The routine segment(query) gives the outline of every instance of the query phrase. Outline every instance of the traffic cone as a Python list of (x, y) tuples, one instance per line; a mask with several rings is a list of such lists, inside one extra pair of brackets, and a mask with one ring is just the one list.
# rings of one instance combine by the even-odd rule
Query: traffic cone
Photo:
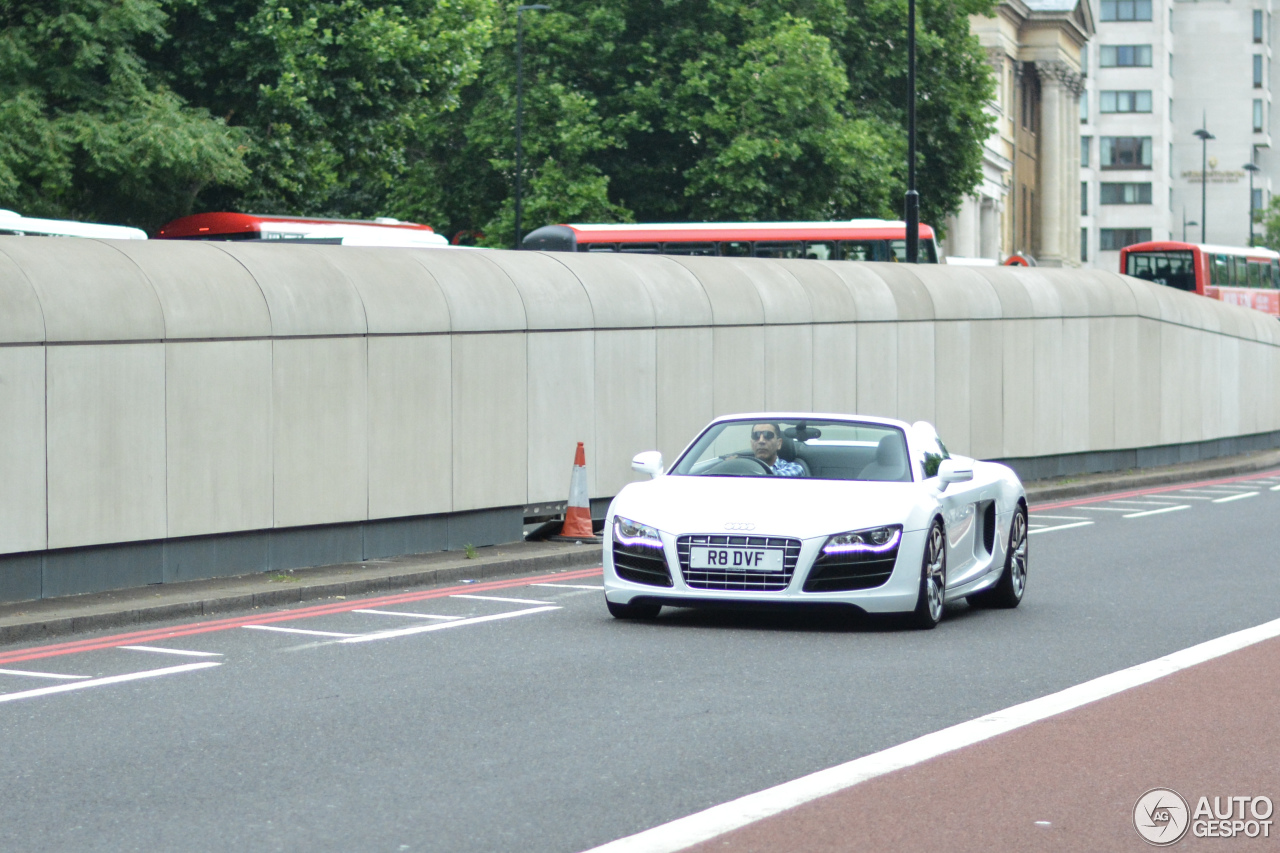
[(584, 444), (578, 441), (572, 471), (569, 497), (563, 526), (558, 538), (575, 539), (595, 539), (592, 523), (586, 477)]

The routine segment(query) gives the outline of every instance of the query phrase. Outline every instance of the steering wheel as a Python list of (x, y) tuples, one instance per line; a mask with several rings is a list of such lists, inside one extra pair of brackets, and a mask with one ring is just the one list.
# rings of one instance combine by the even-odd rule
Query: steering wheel
[(755, 463), (763, 469), (766, 475), (775, 477), (775, 473), (771, 467), (753, 454), (748, 453), (746, 454), (732, 454), (720, 457), (721, 462), (742, 459)]

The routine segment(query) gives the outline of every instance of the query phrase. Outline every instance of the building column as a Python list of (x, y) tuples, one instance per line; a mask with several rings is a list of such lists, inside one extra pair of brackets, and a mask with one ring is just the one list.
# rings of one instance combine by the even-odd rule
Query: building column
[(1038, 263), (1047, 266), (1062, 266), (1065, 259), (1065, 247), (1063, 241), (1063, 185), (1066, 169), (1063, 147), (1062, 106), (1064, 92), (1060, 81), (1049, 63), (1037, 63), (1036, 68), (1041, 86), (1039, 183), (1040, 195), (1040, 226)]
[(997, 261), (1001, 260), (1001, 219), (999, 215), (999, 203), (997, 198), (987, 198), (983, 200), (980, 215), (980, 236), (979, 257), (993, 259)]

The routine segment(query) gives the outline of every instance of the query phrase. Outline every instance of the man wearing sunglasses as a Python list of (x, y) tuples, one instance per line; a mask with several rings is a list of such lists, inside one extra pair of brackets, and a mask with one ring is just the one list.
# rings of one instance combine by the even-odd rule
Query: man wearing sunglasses
[(754, 456), (762, 462), (769, 466), (775, 476), (790, 477), (804, 476), (804, 469), (800, 464), (779, 458), (778, 454), (783, 444), (783, 434), (779, 423), (763, 423), (753, 425), (751, 435), (751, 446)]

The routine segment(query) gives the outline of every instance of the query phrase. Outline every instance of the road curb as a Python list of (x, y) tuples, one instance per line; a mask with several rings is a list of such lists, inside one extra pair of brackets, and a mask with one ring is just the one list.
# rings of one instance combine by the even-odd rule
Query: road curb
[(1075, 477), (1025, 483), (1028, 501), (1033, 503), (1084, 497), (1118, 491), (1212, 479), (1256, 472), (1280, 467), (1280, 451), (1265, 451), (1246, 455), (1186, 463), (1139, 471), (1086, 475)]

